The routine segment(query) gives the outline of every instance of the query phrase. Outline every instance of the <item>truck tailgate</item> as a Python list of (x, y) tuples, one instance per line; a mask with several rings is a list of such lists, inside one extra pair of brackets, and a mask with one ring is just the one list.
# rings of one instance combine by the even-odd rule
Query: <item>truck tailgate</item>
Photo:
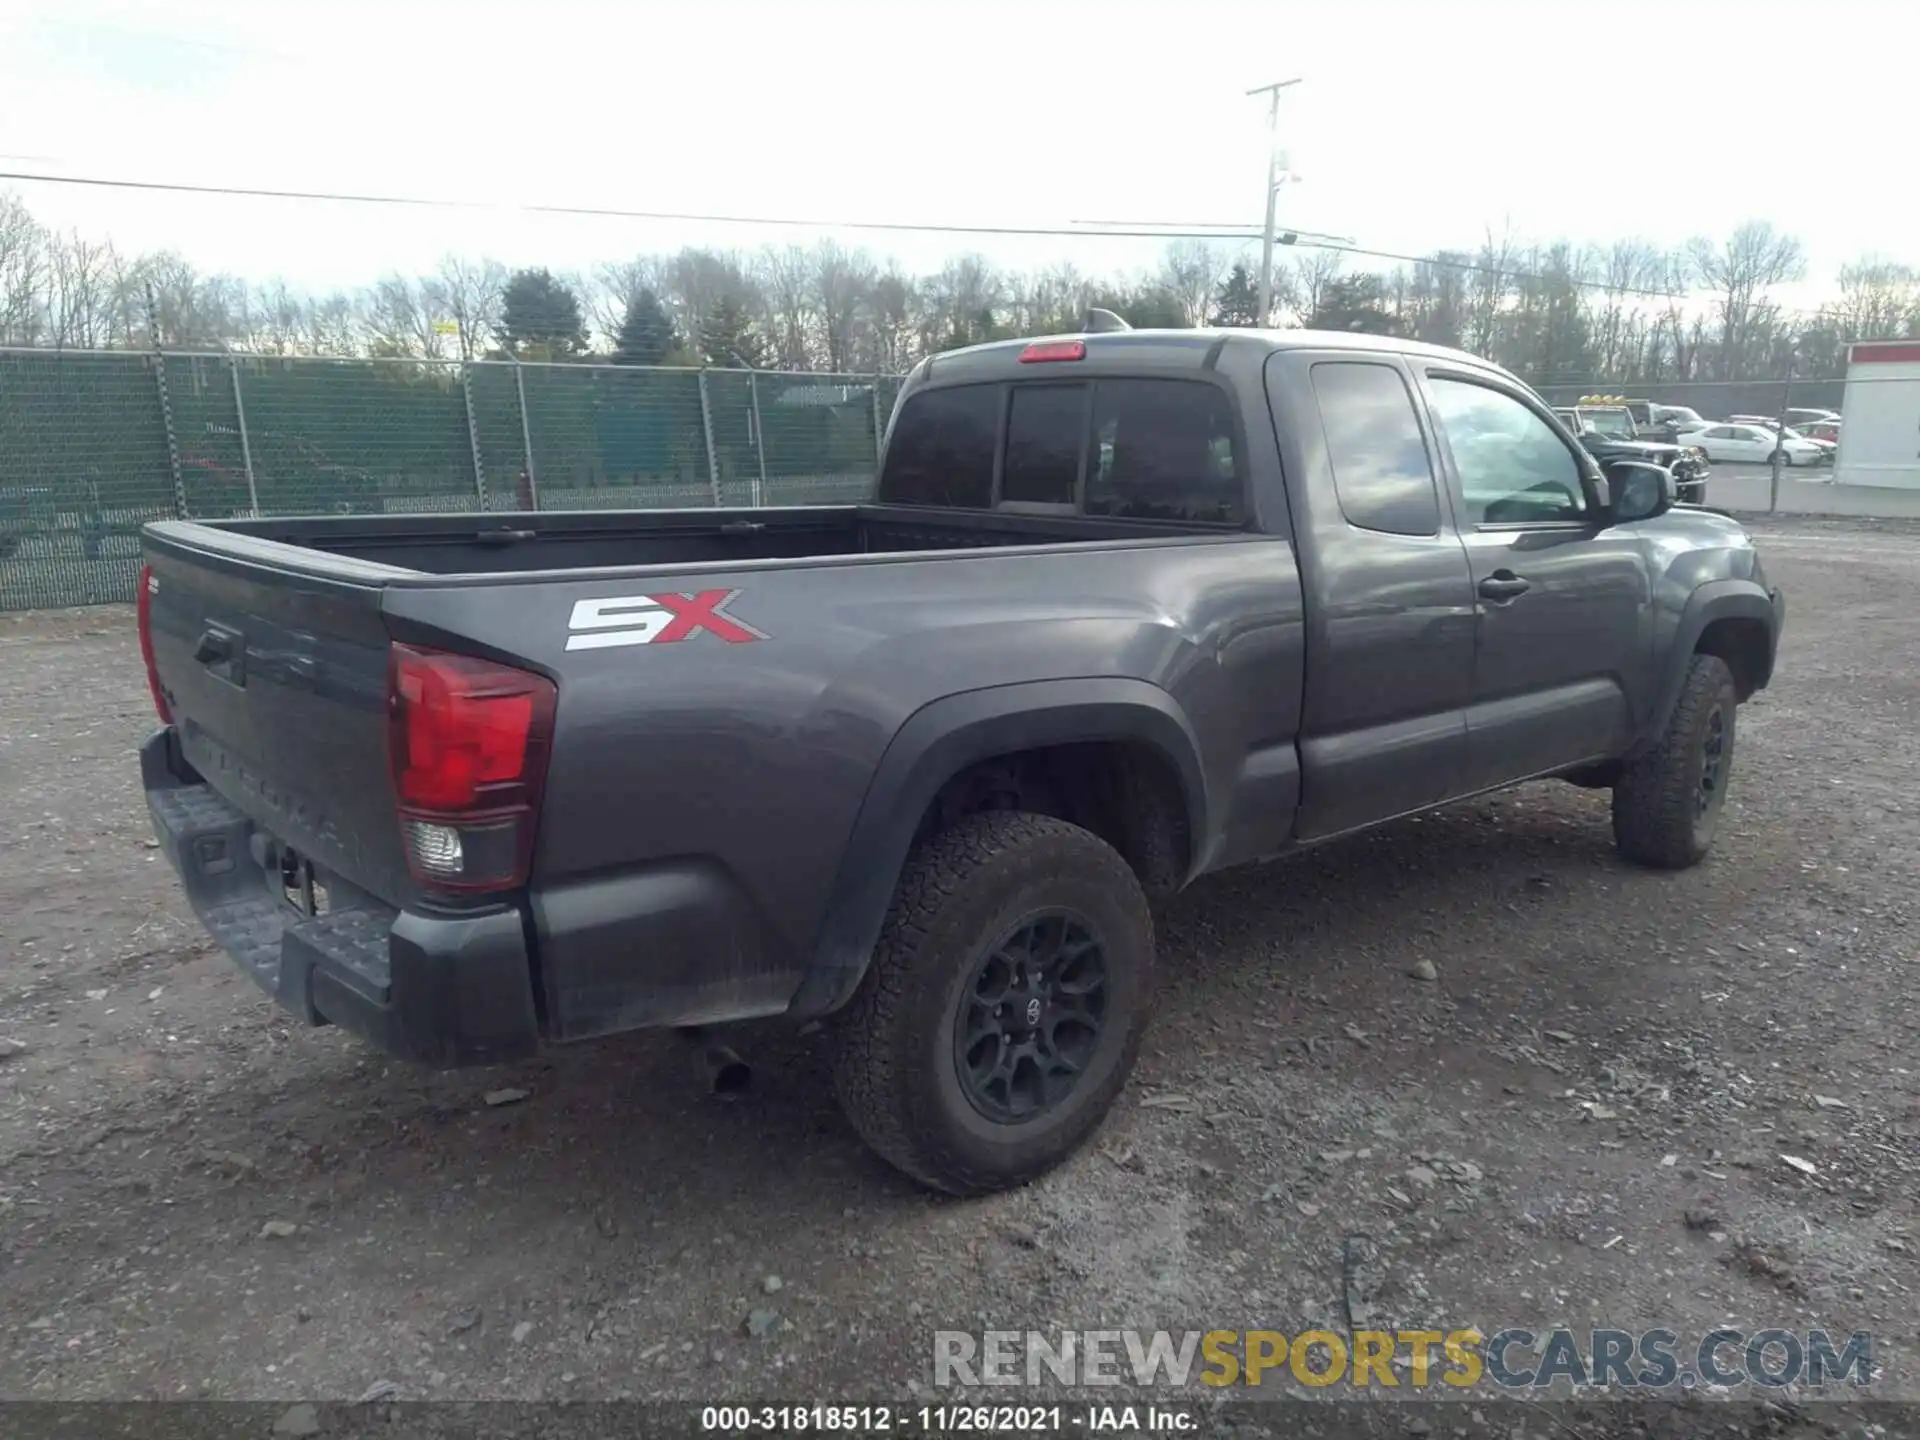
[(224, 800), (314, 866), (397, 907), (410, 891), (389, 773), (386, 708), (388, 649), (379, 588), (150, 546), (146, 597), (155, 669), (178, 732), (181, 755)]

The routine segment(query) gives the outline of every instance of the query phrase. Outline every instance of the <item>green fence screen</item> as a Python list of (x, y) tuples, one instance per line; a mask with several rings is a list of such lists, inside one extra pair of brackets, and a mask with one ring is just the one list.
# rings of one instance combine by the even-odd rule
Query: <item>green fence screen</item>
[(548, 510), (846, 503), (871, 494), (879, 435), (899, 391), (899, 377), (639, 367), (80, 351), (0, 350), (0, 611), (130, 600), (138, 566), (138, 527), (150, 519), (472, 510)]

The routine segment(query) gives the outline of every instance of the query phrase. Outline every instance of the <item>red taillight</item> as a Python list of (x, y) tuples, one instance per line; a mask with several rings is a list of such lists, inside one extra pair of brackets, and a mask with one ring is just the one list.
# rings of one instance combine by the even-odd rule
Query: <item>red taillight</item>
[(1079, 340), (1037, 342), (1024, 348), (1019, 357), (1019, 363), (1036, 363), (1083, 360), (1086, 355), (1086, 342)]
[(409, 869), (421, 884), (457, 892), (515, 888), (527, 878), (555, 711), (556, 687), (544, 677), (480, 658), (393, 644), (389, 666), (390, 760)]
[(139, 573), (136, 594), (137, 631), (140, 649), (152, 701), (159, 719), (164, 726), (172, 723), (171, 709), (158, 674), (152, 635), (152, 605), (159, 588), (159, 580), (149, 565), (143, 565)]

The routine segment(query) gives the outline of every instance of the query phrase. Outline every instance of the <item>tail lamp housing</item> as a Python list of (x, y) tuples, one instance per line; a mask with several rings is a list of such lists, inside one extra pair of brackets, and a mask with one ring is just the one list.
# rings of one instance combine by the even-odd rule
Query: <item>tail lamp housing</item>
[(139, 573), (136, 594), (136, 610), (138, 641), (151, 698), (161, 725), (171, 725), (173, 720), (171, 708), (157, 670), (152, 631), (152, 604), (159, 591), (160, 581), (150, 564), (143, 564)]
[(395, 643), (389, 649), (389, 758), (405, 856), (410, 874), (423, 888), (460, 894), (516, 889), (527, 882), (552, 736), (557, 690), (544, 676), (481, 658)]

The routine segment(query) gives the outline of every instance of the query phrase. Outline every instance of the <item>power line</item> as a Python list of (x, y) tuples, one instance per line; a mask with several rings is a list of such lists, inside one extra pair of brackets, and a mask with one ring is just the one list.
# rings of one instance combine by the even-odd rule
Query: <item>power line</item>
[(608, 207), (516, 203), (325, 191), (290, 190), (0, 171), (1, 180), (159, 192), (444, 209), (485, 209), (544, 214), (717, 224), (904, 232), (1092, 238), (1211, 239), (1261, 239), (1257, 229), (1244, 234), (1186, 233), (1144, 229), (1096, 231), (1055, 227), (1027, 227), (832, 220), (632, 210)]
[[(752, 226), (921, 233), (1095, 238), (1176, 239), (1245, 241), (1265, 239), (1262, 228), (1175, 230), (1143, 227), (1149, 222), (1135, 222), (1131, 228), (1100, 229), (853, 221), (632, 210), (620, 208), (502, 202), (344, 192), (271, 189), (9, 171), (0, 171), (0, 180), (157, 192), (393, 206), (430, 209), (501, 210), (523, 213)], [(1484, 265), (1471, 261), (1373, 249), (1304, 231), (1283, 231), (1296, 237), (1286, 243), (1294, 248), (1326, 250), (1366, 257), (1490, 274), (1505, 278), (1565, 284), (1573, 288), (1665, 299), (1684, 298), (1681, 292), (1616, 286), (1566, 276)]]

